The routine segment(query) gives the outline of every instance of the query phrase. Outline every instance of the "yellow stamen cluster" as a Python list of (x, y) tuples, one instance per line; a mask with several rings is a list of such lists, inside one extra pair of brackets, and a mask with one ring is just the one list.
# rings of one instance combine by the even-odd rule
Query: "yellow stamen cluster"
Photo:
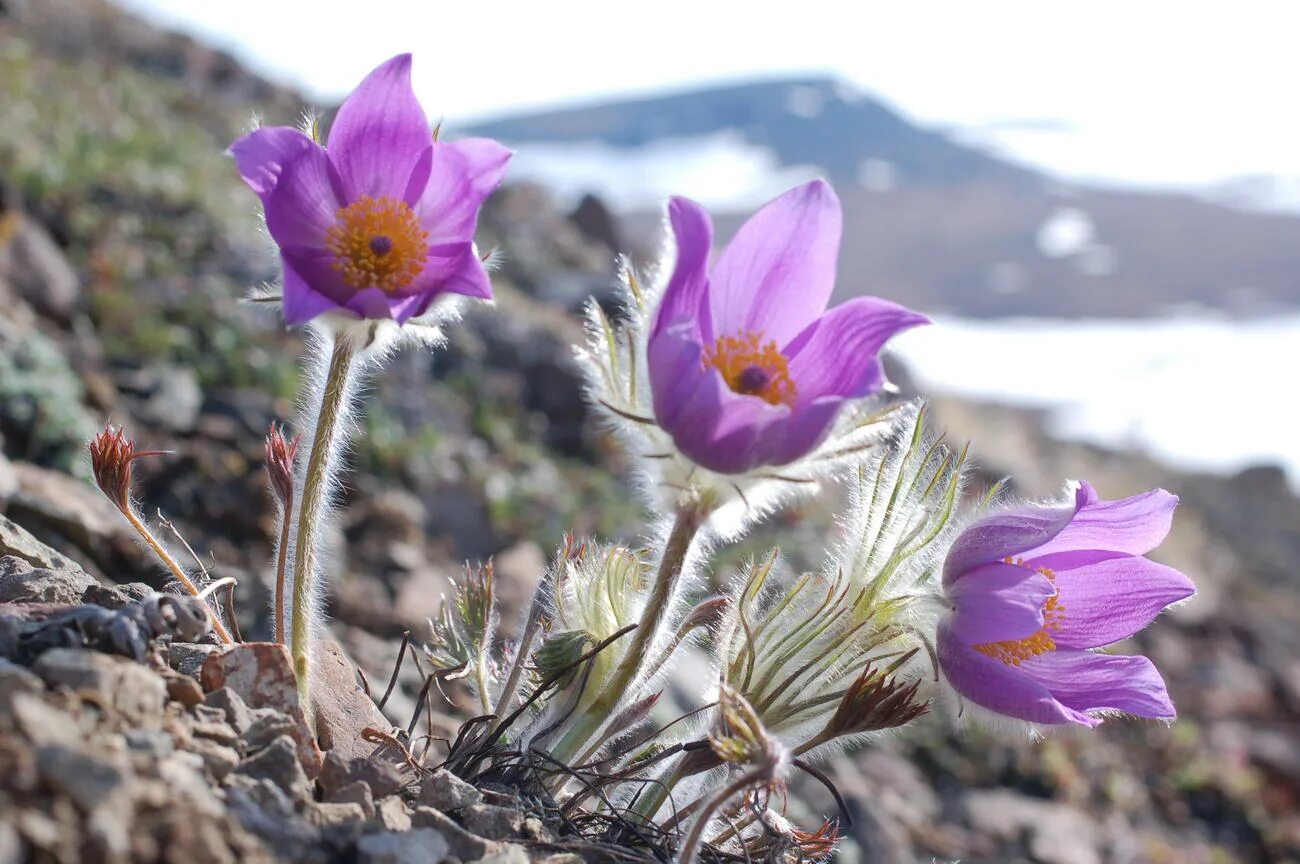
[(718, 369), (731, 390), (740, 394), (757, 396), (770, 404), (793, 406), (796, 400), (797, 390), (789, 371), (787, 358), (782, 354), (775, 341), (762, 342), (761, 334), (747, 332), (736, 336), (720, 336), (713, 346), (705, 351), (704, 362)]
[[(1033, 657), (1056, 649), (1057, 645), (1050, 634), (1059, 630), (1065, 617), (1065, 606), (1060, 600), (1060, 589), (1055, 587), (1055, 593), (1046, 599), (1043, 609), (1044, 627), (1024, 639), (984, 643), (973, 646), (975, 650), (1006, 664), (1016, 666)], [(1041, 566), (1034, 569), (1055, 585), (1056, 575), (1051, 569)], [(1003, 560), (1008, 564), (1027, 567), (1023, 559), (1009, 556)]]
[(349, 287), (359, 290), (374, 287), (393, 294), (408, 286), (423, 269), (428, 252), (428, 232), (424, 230), (412, 208), (403, 201), (386, 196), (378, 197), (364, 196), (336, 213), (337, 221), (326, 233), (326, 247), (334, 257), (333, 268)]

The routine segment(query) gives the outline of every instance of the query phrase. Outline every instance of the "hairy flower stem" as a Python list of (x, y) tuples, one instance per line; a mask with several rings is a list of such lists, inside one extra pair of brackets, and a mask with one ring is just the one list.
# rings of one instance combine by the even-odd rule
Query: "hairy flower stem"
[(633, 640), (611, 678), (591, 705), (552, 751), (552, 757), (566, 761), (582, 749), (611, 715), (648, 660), (649, 650), (666, 613), (694, 539), (712, 509), (706, 501), (694, 497), (680, 506), (666, 543), (651, 593), (633, 636)]
[[(200, 590), (176, 560), (134, 511), (134, 507), (126, 507), (122, 511), (127, 520), (188, 593), (195, 596), (201, 596)], [(216, 614), (209, 613), (214, 632), (223, 643), (232, 644), (231, 636)]]
[(317, 575), (317, 535), (330, 491), (330, 463), (341, 429), (340, 421), (345, 412), (349, 378), (357, 348), (351, 338), (341, 333), (336, 336), (326, 375), (311, 448), (303, 480), (296, 539), (292, 607), (291, 650), (300, 699), (304, 710), (309, 710), (312, 633), (310, 618), (312, 611), (312, 582)]
[(715, 812), (734, 796), (742, 792), (748, 787), (760, 782), (770, 773), (766, 766), (761, 766), (742, 775), (725, 787), (703, 801), (699, 809), (699, 813), (678, 854), (677, 864), (692, 864), (695, 858), (704, 834)]
[(281, 526), (276, 565), (274, 632), (277, 643), (286, 644), (285, 616), (285, 591), (287, 572), (288, 549), (290, 542), (290, 534), (293, 498), (291, 494), (286, 499), (281, 517)]

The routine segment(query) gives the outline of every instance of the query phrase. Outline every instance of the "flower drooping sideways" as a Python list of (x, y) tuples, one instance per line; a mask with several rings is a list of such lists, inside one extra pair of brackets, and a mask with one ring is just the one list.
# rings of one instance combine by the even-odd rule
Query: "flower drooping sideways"
[(290, 127), (261, 127), (230, 147), (244, 181), (262, 198), (269, 233), (278, 246), (283, 264), (283, 301), (286, 324), (301, 324), (329, 311), (354, 319), (394, 319), (398, 324), (425, 313), (435, 298), (448, 293), (491, 299), (491, 285), (473, 242), (480, 206), (502, 180), (511, 152), (492, 140), (434, 141), (426, 116), (411, 87), (411, 55), (399, 55), (374, 70), (340, 107), (324, 147), (304, 133)]
[(1161, 489), (1118, 501), (1101, 501), (1092, 487), (1084, 482), (1071, 505), (1026, 507), (986, 516), (966, 529), (951, 546), (943, 567), (943, 588), (953, 610), (940, 622), (937, 635), (938, 660), (947, 680), (966, 699), (996, 713), (1032, 723), (1099, 725), (1098, 713), (1118, 712), (1150, 718), (1172, 719), (1176, 713), (1159, 672), (1146, 657), (1105, 654), (1091, 650), (1126, 639), (1146, 627), (1166, 606), (1192, 596), (1195, 587), (1183, 573), (1141, 557), (1160, 544), (1168, 533), (1177, 498)]
[(763, 466), (787, 465), (810, 452), (824, 439), (843, 402), (881, 390), (885, 380), (878, 354), (891, 335), (927, 321), (925, 317), (885, 300), (863, 296), (826, 311), (834, 285), (842, 222), (839, 202), (830, 186), (820, 179), (797, 188), (772, 201), (747, 221), (710, 270), (713, 229), (709, 216), (696, 202), (674, 197), (668, 214), (677, 245), (676, 265), (651, 323), (647, 351), (655, 418), (680, 451), (696, 463), (719, 474), (738, 474)]

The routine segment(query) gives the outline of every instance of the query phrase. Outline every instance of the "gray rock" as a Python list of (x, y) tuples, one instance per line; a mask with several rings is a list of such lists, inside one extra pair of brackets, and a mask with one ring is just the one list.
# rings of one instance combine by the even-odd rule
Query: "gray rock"
[(58, 245), (39, 223), (29, 218), (20, 217), (19, 228), (9, 242), (0, 246), (0, 275), (15, 288), (20, 296), (44, 314), (65, 320), (77, 305), (81, 292), (80, 281), (76, 272)]
[(227, 779), (227, 807), (243, 827), (266, 843), (280, 860), (302, 862), (317, 860), (311, 853), (320, 836), (320, 829), (313, 826), (295, 812), (293, 803), (273, 782), (232, 774)]
[(196, 427), (203, 399), (203, 394), (194, 371), (188, 367), (163, 366), (146, 368), (118, 379), (119, 388), (132, 397), (136, 416), (150, 425), (173, 432), (184, 433), (192, 432)]
[(362, 864), (438, 864), (448, 856), (449, 844), (440, 832), (431, 828), (418, 828), (403, 832), (381, 832), (363, 837), (357, 842), (358, 861)]
[(411, 821), (414, 826), (436, 828), (447, 841), (453, 854), (465, 862), (476, 861), (497, 850), (501, 844), (480, 837), (468, 831), (445, 814), (434, 808), (427, 806), (417, 806), (411, 814)]
[(466, 807), (462, 814), (462, 820), (465, 827), (474, 833), (491, 840), (501, 840), (518, 836), (522, 828), (523, 815), (518, 809), (482, 803)]
[(156, 725), (160, 721), (166, 698), (166, 684), (159, 675), (129, 659), (80, 649), (60, 648), (45, 652), (33, 665), (33, 671), (52, 686), (63, 686), (115, 709), (128, 719), (138, 724)]
[(1084, 814), (1072, 807), (1055, 802), (1026, 796), (1007, 790), (975, 790), (964, 795), (965, 806), (972, 828), (1005, 843), (1027, 839), (1030, 853), (1040, 864), (1100, 864), (1102, 857), (1097, 845), (1101, 835), (1096, 825)]
[(41, 679), (25, 668), (0, 658), (0, 712), (8, 713), (11, 709), (13, 697), (17, 694), (26, 694), (39, 697), (45, 689)]
[(311, 787), (308, 779), (298, 759), (297, 748), (293, 739), (286, 735), (278, 738), (255, 755), (244, 760), (234, 769), (234, 773), (257, 779), (267, 779), (294, 799), (304, 800), (310, 797)]
[(177, 672), (197, 678), (204, 661), (215, 652), (221, 650), (220, 646), (216, 645), (192, 643), (171, 643), (168, 649), (168, 664)]
[(208, 773), (215, 779), (219, 781), (228, 775), (240, 762), (239, 754), (234, 748), (225, 746), (207, 738), (194, 738), (186, 745), (188, 750), (196, 753), (202, 758)]
[(9, 716), (17, 730), (36, 746), (58, 746), (77, 747), (83, 740), (83, 732), (76, 720), (66, 712), (55, 709), (38, 696), (29, 693), (15, 692), (10, 700)]
[(365, 821), (367, 817), (360, 805), (352, 802), (319, 802), (309, 806), (306, 813), (309, 822), (320, 827), (332, 827)]
[(336, 751), (331, 750), (326, 753), (318, 781), (326, 795), (357, 781), (365, 781), (376, 799), (390, 795), (403, 787), (407, 781), (394, 764), (386, 760), (377, 760), (359, 757), (349, 759), (342, 756)]
[(444, 812), (450, 812), (481, 803), (483, 794), (471, 784), (457, 777), (444, 769), (440, 769), (425, 777), (422, 782), (419, 799), (420, 803), (426, 804)]
[(240, 737), (249, 751), (254, 751), (260, 749), (282, 735), (293, 735), (297, 727), (293, 719), (272, 708), (250, 708), (250, 724)]
[(393, 831), (408, 831), (413, 825), (410, 809), (400, 797), (390, 796), (379, 801), (376, 807), (376, 816), (386, 829)]
[(253, 721), (250, 710), (241, 698), (232, 689), (222, 687), (209, 693), (203, 699), (204, 705), (221, 709), (224, 713), (226, 720), (237, 735), (242, 736), (250, 727)]
[(526, 849), (521, 844), (507, 843), (498, 846), (480, 859), (480, 864), (531, 864), (531, 860)]
[(167, 756), (174, 752), (175, 748), (174, 742), (170, 735), (160, 730), (154, 729), (128, 729), (123, 732), (123, 738), (129, 750), (155, 758), (159, 758)]
[(0, 451), (0, 507), (19, 489), (17, 478), (13, 471), (11, 463), (4, 454)]
[(327, 798), (328, 802), (341, 804), (348, 803), (355, 804), (361, 808), (366, 818), (372, 818), (375, 813), (375, 804), (370, 786), (363, 780), (357, 780), (332, 792)]
[(37, 748), (36, 763), (43, 783), (49, 788), (72, 799), (79, 809), (86, 812), (102, 807), (118, 812), (130, 806), (127, 791), (127, 775), (122, 769), (99, 757), (66, 746), (52, 745)]
[(24, 851), (24, 845), (15, 828), (6, 822), (0, 822), (0, 864), (19, 864), (28, 858)]
[(19, 603), (46, 603), (72, 605), (79, 604), (86, 590), (97, 583), (81, 570), (57, 570), (42, 568), (35, 568), (29, 560), (12, 555), (0, 558), (0, 602)]

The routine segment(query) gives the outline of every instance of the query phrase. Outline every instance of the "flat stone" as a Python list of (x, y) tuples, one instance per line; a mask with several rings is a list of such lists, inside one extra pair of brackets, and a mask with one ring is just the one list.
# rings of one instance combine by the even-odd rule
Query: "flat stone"
[(50, 685), (67, 687), (79, 695), (116, 710), (134, 723), (155, 725), (160, 721), (166, 698), (166, 686), (160, 676), (130, 659), (81, 649), (59, 648), (43, 653), (32, 666), (32, 670)]
[(29, 463), (15, 462), (13, 468), (19, 483), (19, 490), (9, 503), (9, 513), (32, 524), (47, 525), (100, 564), (121, 559), (144, 562), (146, 555), (138, 543), (138, 539), (121, 514), (93, 485), (64, 473)]
[(82, 571), (81, 566), (36, 538), (29, 532), (5, 516), (0, 515), (0, 556), (19, 558), (36, 568), (60, 571)]
[(419, 797), (419, 802), (433, 807), (445, 813), (454, 811), (480, 803), (483, 797), (481, 792), (471, 784), (457, 777), (445, 769), (438, 769), (423, 779)]
[[(357, 682), (356, 668), (335, 639), (322, 639), (316, 648), (313, 685), (316, 733), (322, 750), (336, 753), (348, 760), (360, 758), (373, 759), (403, 767), (406, 759), (389, 745), (368, 742), (361, 737), (364, 730), (372, 727), (387, 732), (393, 727)], [(386, 794), (372, 784), (376, 797)]]
[(62, 570), (35, 568), (25, 559), (13, 556), (0, 557), (0, 603), (41, 603), (77, 605), (88, 588), (96, 585), (95, 580), (81, 570)]
[(227, 687), (222, 687), (208, 693), (203, 699), (204, 704), (222, 710), (228, 723), (237, 735), (242, 735), (250, 728), (252, 721), (252, 716), (248, 707), (240, 696), (234, 691)]
[(381, 832), (362, 837), (357, 844), (358, 861), (362, 864), (439, 864), (448, 856), (449, 844), (440, 832), (431, 828), (418, 828), (403, 832)]
[(234, 769), (234, 773), (270, 781), (293, 798), (303, 800), (310, 798), (311, 786), (298, 758), (296, 742), (289, 736), (282, 736), (254, 755), (244, 760)]
[(288, 650), (283, 644), (269, 642), (249, 642), (227, 648), (208, 657), (200, 669), (200, 681), (206, 691), (211, 692), (224, 687), (231, 689), (251, 708), (273, 708), (291, 717), (295, 722), (294, 739), (297, 743), (299, 760), (307, 776), (313, 779), (320, 771), (321, 753), (299, 703), (296, 682)]
[(464, 826), (473, 833), (491, 840), (503, 840), (518, 836), (522, 828), (523, 814), (517, 809), (482, 803), (478, 803), (465, 808), (461, 816)]

